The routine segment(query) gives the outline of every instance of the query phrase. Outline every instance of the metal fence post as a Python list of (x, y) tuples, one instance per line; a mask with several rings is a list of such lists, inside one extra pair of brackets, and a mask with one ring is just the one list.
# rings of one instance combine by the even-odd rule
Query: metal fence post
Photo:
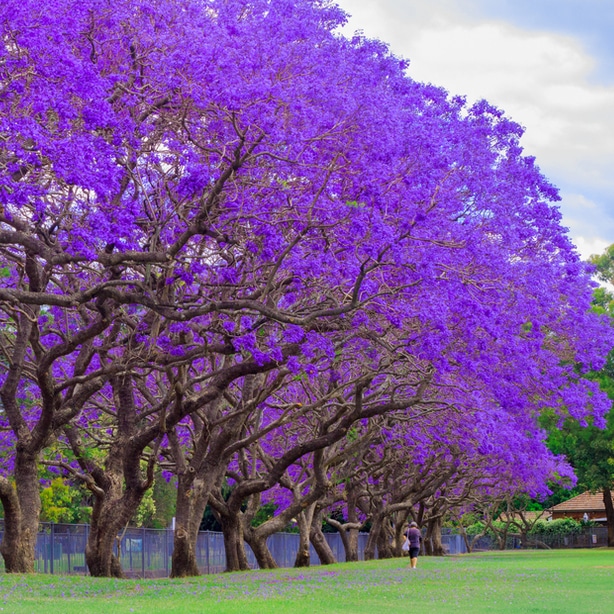
[(169, 574), (169, 549), (168, 545), (169, 539), (169, 530), (167, 527), (164, 531), (164, 554), (165, 570), (167, 577)]
[(44, 531), (39, 528), (39, 534), (37, 537), (37, 547), (40, 543), (40, 537), (42, 533), (42, 551), (43, 565), (44, 573), (48, 573), (48, 559), (47, 555), (48, 543), (47, 535)]
[(146, 546), (145, 541), (146, 535), (144, 526), (141, 531), (142, 535), (141, 553), (142, 563), (142, 577), (145, 578), (145, 552), (146, 552), (145, 548)]
[(210, 574), (210, 545), (209, 534), (208, 530), (205, 534), (205, 554), (206, 560), (207, 574)]
[(50, 555), (50, 572), (53, 576), (54, 572), (54, 558), (55, 538), (54, 540), (55, 534), (55, 523), (51, 523), (50, 540), (50, 549), (49, 547)]

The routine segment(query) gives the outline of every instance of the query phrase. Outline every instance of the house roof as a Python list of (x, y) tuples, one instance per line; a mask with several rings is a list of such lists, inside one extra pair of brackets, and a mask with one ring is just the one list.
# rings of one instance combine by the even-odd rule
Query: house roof
[(550, 511), (555, 512), (605, 512), (605, 506), (603, 500), (603, 496), (602, 492), (594, 493), (587, 491), (579, 495), (550, 508)]
[[(545, 510), (541, 511), (524, 511), (521, 516), (518, 512), (513, 512), (511, 515), (511, 521), (522, 522), (522, 516), (529, 523), (534, 522), (538, 520), (545, 520), (551, 516), (550, 510)], [(500, 520), (507, 521), (510, 516), (505, 511), (500, 516)]]

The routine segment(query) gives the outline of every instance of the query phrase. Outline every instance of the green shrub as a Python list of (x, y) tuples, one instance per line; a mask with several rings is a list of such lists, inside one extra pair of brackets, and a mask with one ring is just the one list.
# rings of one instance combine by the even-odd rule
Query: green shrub
[(585, 525), (571, 518), (565, 518), (550, 521), (538, 520), (531, 529), (529, 533), (531, 535), (561, 535), (559, 536), (573, 535), (581, 533)]

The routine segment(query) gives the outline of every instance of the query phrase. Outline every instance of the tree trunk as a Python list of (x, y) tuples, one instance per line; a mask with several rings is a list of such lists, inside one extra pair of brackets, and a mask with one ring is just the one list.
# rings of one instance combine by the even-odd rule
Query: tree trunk
[(5, 478), (1, 478), (0, 497), (4, 510), (4, 530), (3, 537), (0, 547), (0, 551), (4, 559), (6, 573), (34, 573), (34, 557), (29, 557), (25, 546), (28, 542), (22, 539), (22, 521), (21, 510), (14, 485)]
[(176, 503), (175, 526), (170, 578), (200, 576), (196, 555), (196, 546), (199, 528), (203, 513), (199, 514), (200, 506), (192, 505), (189, 494), (193, 491), (183, 483), (182, 476), (179, 476)]
[(335, 556), (326, 539), (322, 531), (321, 516), (319, 513), (314, 519), (311, 527), (310, 536), (310, 540), (317, 554), (321, 564), (324, 565), (333, 564), (337, 562)]
[[(329, 517), (328, 521), (330, 525), (337, 529), (340, 534), (345, 554), (345, 562), (356, 562), (359, 560), (358, 551), (358, 547), (359, 527), (358, 523), (354, 524), (349, 522), (343, 524), (336, 520)], [(365, 559), (367, 555), (365, 552)]]
[(608, 547), (614, 547), (614, 506), (612, 500), (612, 494), (610, 488), (604, 486), (603, 491), (603, 497), (605, 508), (606, 513), (607, 531), (607, 541)]
[(295, 568), (304, 567), (310, 567), (310, 543), (309, 534), (304, 532), (306, 531), (299, 528), (299, 544), (295, 559), (294, 566)]
[(486, 528), (481, 532), (470, 537), (467, 533), (466, 528), (459, 522), (459, 529), (463, 538), (467, 552), (468, 553), (472, 553), (474, 547), (481, 537), (485, 536)]
[(174, 543), (172, 558), (172, 565), (170, 577), (174, 578), (199, 576), (200, 572), (196, 556), (196, 546), (201, 522), (209, 497), (210, 490), (203, 481), (193, 477), (193, 472), (178, 476), (175, 522)]
[(495, 536), (499, 550), (506, 550), (507, 535), (509, 530), (509, 523), (505, 523), (503, 528), (496, 528), (493, 520), (490, 516), (486, 520), (486, 525), (492, 532)]
[(405, 540), (405, 531), (406, 521), (404, 517), (400, 522), (396, 521), (394, 527), (394, 537), (392, 549), (395, 557), (402, 557), (407, 553), (403, 553), (402, 546)]
[(500, 533), (496, 533), (498, 542), (498, 546), (501, 551), (502, 549), (502, 551), (506, 549), (507, 540), (507, 536), (508, 532), (506, 528), (500, 531)]
[(432, 544), (427, 530), (427, 534), (422, 544), (423, 549), (425, 557), (426, 556), (431, 556), (433, 555), (433, 551)]
[(346, 559), (346, 562), (358, 562), (359, 560), (358, 544), (359, 540), (359, 529), (354, 528), (350, 528), (345, 531), (347, 539), (344, 543)]
[[(268, 537), (282, 530), (287, 524), (287, 512), (269, 519), (256, 527), (245, 526), (245, 522), (243, 528), (245, 538), (252, 550), (261, 569), (274, 569), (280, 567), (268, 548), (267, 541)], [(248, 520), (244, 517), (244, 521)]]
[(393, 558), (394, 554), (392, 550), (390, 540), (386, 530), (381, 526), (377, 540), (378, 559), (384, 559)]
[[(178, 479), (175, 517), (176, 519), (171, 577), (187, 577), (200, 575), (196, 554), (199, 528), (213, 488), (220, 485), (227, 465), (227, 460), (223, 453), (226, 446), (238, 432), (235, 422), (226, 423), (224, 430), (211, 433), (199, 417), (195, 416), (192, 419), (198, 433), (197, 440), (193, 444), (193, 454), (189, 463), (185, 457), (185, 452), (174, 430), (168, 435), (177, 468)], [(210, 405), (211, 415), (216, 416), (219, 405), (218, 399)]]
[(428, 526), (428, 536), (426, 542), (430, 542), (431, 548), (431, 556), (444, 556), (445, 552), (442, 541), (441, 528), (442, 530), (442, 520), (441, 516), (439, 516), (429, 521)]
[(296, 500), (279, 514), (267, 520), (256, 527), (252, 527), (250, 523), (252, 517), (249, 513), (249, 505), (246, 514), (242, 515), (242, 525), (245, 538), (252, 548), (261, 568), (275, 568), (279, 566), (271, 555), (266, 544), (266, 538), (284, 529), (292, 518), (296, 518), (299, 524), (301, 543), (295, 562), (296, 566), (304, 560), (302, 553), (306, 552), (309, 557), (309, 537), (314, 515), (321, 493), (321, 489), (318, 485), (304, 498), (295, 493)]
[(110, 577), (123, 578), (123, 573), (119, 558), (115, 555), (113, 551), (118, 535), (120, 527), (116, 527), (114, 523), (108, 522), (94, 524), (88, 536), (85, 553), (85, 558), (90, 574), (95, 577)]
[(249, 567), (243, 542), (243, 536), (242, 525), (238, 513), (231, 513), (227, 515), (220, 515), (220, 518), (224, 540), (224, 545), (226, 557), (226, 572), (249, 570)]
[(316, 503), (314, 502), (296, 516), (299, 529), (299, 545), (295, 560), (294, 567), (310, 567), (310, 536), (314, 513), (315, 513)]
[(377, 518), (373, 518), (372, 524), (367, 541), (364, 552), (364, 556), (365, 560), (372, 560), (375, 558), (375, 554), (379, 537), (379, 534), (381, 530), (381, 519)]
[(109, 473), (107, 475), (107, 487), (104, 492), (96, 494), (94, 501), (92, 519), (85, 552), (85, 558), (90, 574), (95, 577), (113, 577), (124, 578), (119, 556), (114, 553), (120, 532), (125, 527), (135, 514), (142, 499), (144, 491), (129, 490), (124, 492), (122, 473)]
[(267, 542), (267, 536), (254, 532), (245, 532), (245, 540), (249, 545), (253, 552), (260, 569), (275, 569), (279, 567), (268, 547)]
[(36, 458), (21, 452), (17, 450), (14, 473), (15, 479), (15, 485), (7, 480), (3, 479), (0, 485), (0, 499), (4, 507), (5, 529), (0, 549), (5, 562), (5, 568), (7, 573), (34, 573), (35, 552), (41, 507), (38, 475)]
[[(342, 541), (345, 551), (345, 558), (346, 562), (359, 562), (359, 557), (358, 547), (359, 541), (359, 532), (361, 524), (358, 513), (358, 503), (360, 491), (355, 484), (351, 483), (348, 490), (347, 509), (347, 520), (342, 535)], [(341, 534), (341, 529), (338, 528)]]
[(460, 523), (459, 524), (459, 529), (461, 533), (463, 540), (464, 541), (467, 553), (471, 553), (472, 551), (473, 546), (475, 542), (471, 540), (470, 541), (464, 526)]

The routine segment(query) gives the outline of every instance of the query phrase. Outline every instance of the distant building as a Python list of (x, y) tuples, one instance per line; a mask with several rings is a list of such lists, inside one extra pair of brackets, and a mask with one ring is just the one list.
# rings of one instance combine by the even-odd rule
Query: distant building
[(538, 520), (551, 520), (551, 514), (550, 510), (543, 510), (541, 511), (535, 511), (513, 512), (510, 514), (504, 512), (499, 516), (499, 520), (506, 522), (509, 520), (519, 525), (526, 524), (532, 525)]
[(550, 508), (553, 520), (564, 518), (572, 518), (579, 521), (589, 521), (606, 524), (606, 515), (602, 492), (592, 493), (587, 491), (579, 495)]

